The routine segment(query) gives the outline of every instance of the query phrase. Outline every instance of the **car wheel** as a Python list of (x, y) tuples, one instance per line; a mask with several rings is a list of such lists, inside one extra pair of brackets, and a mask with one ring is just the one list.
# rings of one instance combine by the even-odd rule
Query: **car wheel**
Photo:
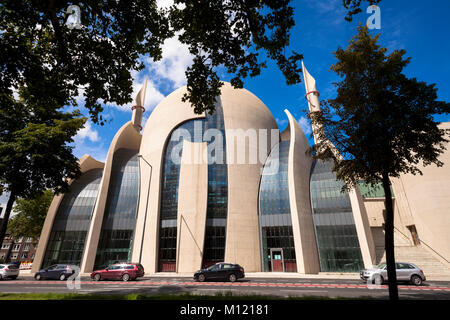
[(100, 281), (101, 280), (101, 276), (98, 272), (97, 274), (95, 274), (93, 278), (94, 278), (95, 281)]
[(17, 278), (17, 276), (12, 276), (11, 278), (12, 280), (16, 280)]
[(374, 280), (373, 278), (372, 283), (378, 285), (382, 285), (384, 282), (384, 278), (380, 275), (374, 275)]
[(66, 279), (66, 275), (65, 274), (61, 274), (59, 278), (59, 280), (64, 281)]
[(204, 282), (205, 280), (205, 275), (201, 274), (198, 276), (198, 281), (200, 282)]
[(234, 274), (230, 274), (228, 278), (230, 282), (235, 282), (237, 279), (236, 275)]
[(126, 281), (125, 282), (130, 280), (130, 275), (128, 274), (123, 274), (122, 277), (122, 281)]
[(420, 286), (422, 284), (422, 280), (421, 277), (420, 277), (417, 275), (413, 275), (411, 278), (411, 283), (417, 286)]
[(1, 274), (0, 277), (0, 281), (3, 279)]
[(36, 274), (35, 277), (35, 279), (39, 281), (39, 280), (43, 279), (42, 278), (41, 274)]

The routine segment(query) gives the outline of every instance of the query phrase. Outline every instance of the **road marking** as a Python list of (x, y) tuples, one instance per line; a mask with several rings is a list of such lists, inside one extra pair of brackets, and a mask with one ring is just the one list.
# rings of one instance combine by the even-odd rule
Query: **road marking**
[(300, 293), (307, 292), (324, 293), (328, 293), (328, 291), (324, 290), (295, 290), (294, 290), (283, 289), (279, 291), (288, 292), (293, 292)]

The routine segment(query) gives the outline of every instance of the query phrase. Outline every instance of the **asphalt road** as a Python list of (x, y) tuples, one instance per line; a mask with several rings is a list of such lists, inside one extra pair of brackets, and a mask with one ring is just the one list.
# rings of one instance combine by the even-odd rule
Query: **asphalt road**
[[(203, 295), (212, 295), (218, 292), (231, 292), (235, 295), (260, 295), (281, 297), (300, 296), (320, 296), (335, 297), (389, 299), (387, 286), (369, 288), (362, 280), (320, 279), (290, 279), (268, 278), (252, 278), (242, 279), (235, 283), (225, 282), (206, 282), (202, 283), (196, 282), (191, 278), (177, 278), (147, 277), (141, 278), (136, 281), (125, 282), (119, 281), (104, 281), (96, 282), (86, 277), (80, 278), (79, 288), (68, 287), (67, 281), (46, 280), (36, 281), (30, 277), (23, 277), (16, 280), (6, 280), (0, 281), (0, 292), (5, 293), (69, 293), (92, 294), (129, 294), (133, 293), (152, 294), (174, 294), (189, 293)], [(399, 284), (400, 299), (415, 299), (450, 300), (450, 282), (437, 281), (427, 282), (420, 286), (415, 286), (407, 284)]]

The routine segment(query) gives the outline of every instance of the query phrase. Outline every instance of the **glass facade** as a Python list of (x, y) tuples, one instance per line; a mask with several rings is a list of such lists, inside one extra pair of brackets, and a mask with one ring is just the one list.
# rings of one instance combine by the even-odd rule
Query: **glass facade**
[(100, 268), (118, 261), (130, 261), (135, 227), (136, 223), (137, 204), (139, 193), (139, 164), (136, 150), (122, 149), (118, 149), (114, 154), (111, 172), (111, 175), (102, 226), (99, 240), (94, 268)]
[[(208, 193), (205, 236), (203, 254), (202, 268), (206, 268), (218, 262), (224, 261), (225, 253), (226, 227), (228, 192), (228, 180), (225, 148), (226, 144), (225, 137), (225, 132), (222, 107), (217, 106), (214, 114), (206, 116), (205, 130), (212, 128), (218, 130), (223, 138), (223, 142), (217, 141), (215, 145), (211, 143), (208, 144)], [(211, 157), (217, 157), (217, 161), (212, 161)]]
[(260, 224), (263, 272), (276, 271), (297, 272), (295, 251), (292, 227), (289, 197), (288, 180), (288, 161), (290, 141), (282, 141), (274, 147), (269, 156), (264, 167), (261, 180), (259, 196), (259, 215)]
[(69, 264), (80, 265), (82, 258), (87, 232), (89, 228), (91, 216), (95, 203), (103, 171), (102, 169), (94, 169), (84, 173), (80, 178), (71, 184), (69, 192), (65, 194), (57, 211), (50, 235), (43, 261), (42, 268), (58, 263), (65, 263)]
[(211, 115), (207, 114), (206, 119), (192, 120), (186, 122), (177, 127), (172, 133), (167, 144), (164, 158), (160, 212), (160, 227), (159, 256), (158, 271), (176, 271), (177, 222), (178, 200), (178, 192), (180, 168), (179, 162), (173, 160), (174, 153), (181, 159), (183, 138), (192, 142), (208, 142), (208, 192), (207, 211), (203, 260), (203, 266), (223, 260), (225, 249), (225, 230), (226, 226), (228, 185), (227, 176), (227, 168), (224, 149), (225, 141), (215, 141), (216, 135), (209, 137), (203, 134), (209, 129), (216, 129), (216, 133), (221, 133), (221, 137), (225, 139), (222, 105), (217, 104), (215, 113)]
[(363, 263), (350, 201), (348, 193), (341, 193), (343, 182), (336, 180), (336, 174), (332, 172), (333, 162), (329, 161), (316, 160), (312, 166), (311, 181), (310, 187), (313, 212), (313, 219), (315, 227), (317, 243), (319, 254), (321, 272), (356, 272), (363, 268)]

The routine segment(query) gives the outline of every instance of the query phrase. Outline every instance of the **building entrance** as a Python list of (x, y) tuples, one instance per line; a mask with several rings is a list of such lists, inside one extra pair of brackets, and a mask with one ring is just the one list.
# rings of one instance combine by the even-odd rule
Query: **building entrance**
[(283, 249), (281, 248), (271, 248), (270, 251), (271, 258), (272, 272), (284, 272), (284, 266)]

